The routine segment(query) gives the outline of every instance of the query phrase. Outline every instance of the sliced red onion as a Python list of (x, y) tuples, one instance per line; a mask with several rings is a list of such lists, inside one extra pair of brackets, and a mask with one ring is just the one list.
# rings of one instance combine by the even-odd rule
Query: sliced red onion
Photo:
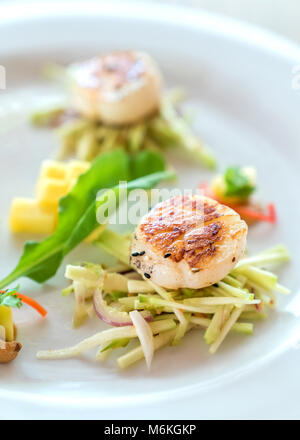
[[(123, 311), (119, 311), (108, 305), (106, 303), (103, 298), (101, 291), (98, 289), (96, 289), (93, 299), (93, 303), (96, 314), (99, 318), (108, 324), (115, 327), (129, 326), (134, 324), (133, 323), (129, 314), (129, 313)], [(145, 311), (141, 313), (146, 321), (151, 322), (153, 318), (150, 312)]]
[(143, 350), (147, 366), (150, 371), (151, 363), (153, 358), (154, 350), (153, 335), (150, 327), (140, 313), (136, 310), (130, 312), (130, 316), (134, 325)]

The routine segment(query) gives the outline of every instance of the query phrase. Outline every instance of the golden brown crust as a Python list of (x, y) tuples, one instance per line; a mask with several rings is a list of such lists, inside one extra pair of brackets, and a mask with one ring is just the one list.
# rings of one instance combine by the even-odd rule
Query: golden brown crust
[(225, 218), (229, 215), (236, 215), (233, 211), (226, 207), (210, 199), (197, 196), (178, 196), (172, 198), (153, 209), (150, 215), (140, 226), (140, 231), (144, 240), (152, 247), (154, 251), (176, 262), (183, 260), (192, 268), (196, 270), (203, 269), (218, 252), (218, 246), (222, 241), (229, 234), (233, 236), (240, 232), (233, 233)]

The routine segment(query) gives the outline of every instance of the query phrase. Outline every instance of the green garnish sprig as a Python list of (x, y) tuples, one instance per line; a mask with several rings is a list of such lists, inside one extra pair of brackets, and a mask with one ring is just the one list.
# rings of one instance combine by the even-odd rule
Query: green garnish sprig
[(17, 294), (18, 292), (19, 286), (16, 286), (15, 288), (3, 290), (0, 293), (0, 306), (19, 308), (22, 306), (22, 302), (20, 298), (19, 298)]
[(255, 188), (250, 178), (243, 171), (241, 167), (236, 166), (234, 167), (229, 167), (226, 171), (224, 175), (224, 180), (226, 185), (226, 189), (224, 195), (228, 197), (235, 196), (239, 197), (241, 199), (246, 199), (254, 192)]

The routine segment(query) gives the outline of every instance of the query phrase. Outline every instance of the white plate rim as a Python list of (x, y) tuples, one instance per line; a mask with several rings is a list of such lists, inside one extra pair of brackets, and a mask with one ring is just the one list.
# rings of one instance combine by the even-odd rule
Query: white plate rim
[(164, 4), (148, 1), (147, 2), (111, 0), (109, 2), (90, 0), (83, 2), (76, 0), (72, 2), (72, 8), (67, 0), (49, 2), (49, 0), (41, 2), (33, 1), (24, 2), (16, 0), (12, 3), (4, 0), (0, 6), (1, 10), (0, 21), (0, 26), (10, 26), (26, 20), (67, 16), (89, 16), (95, 14), (112, 17), (122, 17), (141, 18), (157, 22), (170, 22), (181, 27), (201, 28), (221, 35), (225, 38), (229, 36), (255, 46), (292, 60), (300, 59), (300, 47), (294, 42), (272, 31), (224, 15), (213, 13), (190, 6)]
[[(137, 19), (141, 18), (157, 22), (171, 22), (183, 28), (188, 26), (196, 29), (200, 27), (226, 37), (230, 37), (269, 52), (275, 55), (293, 61), (296, 65), (300, 60), (300, 49), (297, 44), (270, 31), (265, 30), (253, 25), (241, 22), (234, 19), (185, 6), (160, 4), (151, 2), (143, 3), (135, 1), (123, 2), (113, 0), (108, 3), (102, 1), (98, 2), (90, 1), (82, 3), (72, 2), (71, 10), (69, 1), (55, 2), (16, 2), (10, 4), (4, 1), (0, 7), (0, 26), (13, 26), (26, 20), (37, 20), (41, 18), (51, 18), (67, 16), (72, 17), (95, 14), (111, 17), (126, 16)], [(49, 404), (49, 410), (53, 405), (58, 403), (55, 397), (34, 395), (23, 392), (7, 391), (0, 391), (1, 398), (12, 401)], [(167, 396), (163, 393), (156, 393), (154, 401), (169, 399), (171, 394), (175, 399), (184, 393), (192, 391), (189, 386), (174, 390)], [(263, 358), (254, 364), (256, 369), (263, 364), (268, 363), (291, 344), (294, 340), (280, 347), (269, 356)], [(103, 403), (100, 399), (88, 397), (84, 404), (96, 408), (107, 406), (108, 402)], [(60, 408), (64, 405), (77, 406), (77, 402), (70, 398), (60, 402)], [(235, 375), (235, 380), (254, 368), (252, 364), (248, 368)], [(218, 384), (219, 379), (210, 381), (209, 387), (215, 388)], [(202, 386), (194, 388), (192, 394), (196, 395), (202, 390)], [(141, 399), (136, 399), (132, 402), (129, 398), (128, 405), (139, 404)]]

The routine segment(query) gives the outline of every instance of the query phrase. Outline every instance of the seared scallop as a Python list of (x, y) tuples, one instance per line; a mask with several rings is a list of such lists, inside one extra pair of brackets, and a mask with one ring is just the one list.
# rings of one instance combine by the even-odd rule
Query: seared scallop
[(157, 284), (169, 289), (188, 288), (196, 289), (211, 285), (219, 281), (228, 274), (244, 254), (246, 243), (247, 225), (234, 210), (207, 197), (192, 196), (176, 196), (155, 206), (141, 221), (136, 229), (131, 248), (131, 263), (146, 279), (150, 279)]
[(71, 66), (70, 70), (72, 98), (75, 110), (86, 117), (101, 121), (106, 124), (113, 125), (125, 125), (135, 123), (157, 111), (160, 105), (162, 79), (159, 71), (155, 63), (150, 56), (143, 52), (127, 51), (117, 51), (105, 55), (96, 57), (85, 62)]

